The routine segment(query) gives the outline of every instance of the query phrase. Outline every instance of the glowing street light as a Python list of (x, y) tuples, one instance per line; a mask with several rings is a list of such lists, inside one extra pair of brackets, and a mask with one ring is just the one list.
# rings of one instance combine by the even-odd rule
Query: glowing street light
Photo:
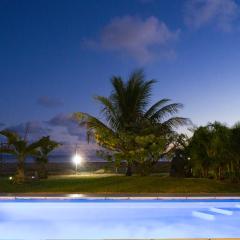
[(81, 164), (82, 160), (82, 157), (76, 152), (72, 159), (75, 164), (76, 173), (77, 175), (78, 165)]

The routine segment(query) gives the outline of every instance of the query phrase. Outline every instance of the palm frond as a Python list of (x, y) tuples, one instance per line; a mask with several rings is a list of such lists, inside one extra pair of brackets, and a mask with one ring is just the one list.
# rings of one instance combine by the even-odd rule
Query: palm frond
[(187, 118), (178, 117), (175, 117), (171, 118), (162, 123), (162, 127), (165, 128), (170, 129), (170, 130), (177, 127), (190, 124), (190, 120)]
[(142, 113), (146, 106), (148, 105), (152, 91), (152, 85), (157, 81), (153, 80), (146, 80), (145, 77), (144, 71), (141, 69), (135, 71), (131, 74), (127, 83), (127, 90), (126, 94), (128, 99), (128, 104), (132, 104), (132, 109), (136, 109), (136, 112), (141, 113)]
[(112, 81), (113, 87), (114, 89), (109, 100), (111, 101), (115, 111), (118, 114), (116, 115), (118, 124), (115, 124), (115, 129), (119, 128), (123, 129), (127, 128), (140, 119), (143, 115), (146, 107), (149, 103), (150, 98), (152, 89), (152, 84), (155, 83), (155, 80), (146, 81), (144, 73), (142, 70), (137, 70), (132, 73), (129, 77), (128, 81), (125, 84), (122, 79), (118, 77), (113, 78)]
[(103, 106), (101, 110), (106, 120), (110, 125), (111, 126), (115, 129), (117, 129), (119, 125), (118, 116), (116, 110), (116, 109), (110, 99), (102, 96), (96, 96), (95, 99), (100, 102)]
[(142, 114), (145, 110), (145, 109), (149, 104), (150, 98), (152, 94), (152, 85), (157, 81), (153, 80), (148, 80), (150, 81), (145, 81), (142, 85), (139, 90), (138, 101), (138, 108), (141, 110)]
[(171, 100), (169, 99), (162, 99), (160, 100), (154, 104), (145, 112), (144, 117), (147, 118), (151, 117), (155, 112), (159, 110), (159, 106), (160, 107), (169, 102)]
[(7, 138), (8, 143), (11, 144), (19, 140), (20, 138), (18, 134), (17, 133), (7, 129), (0, 131), (0, 135), (1, 135)]
[(183, 105), (179, 103), (172, 103), (174, 104), (170, 104), (163, 107), (158, 110), (150, 116), (150, 119), (153, 121), (160, 121), (165, 118), (174, 114), (178, 113), (179, 109), (183, 107)]
[(109, 127), (101, 121), (95, 117), (89, 114), (81, 112), (79, 112), (74, 114), (76, 119), (79, 121), (80, 125), (83, 125), (87, 127), (88, 133), (89, 134), (93, 131), (105, 131), (113, 135), (115, 135), (115, 132)]
[(51, 140), (49, 136), (45, 136), (41, 138), (38, 141), (34, 142), (27, 146), (27, 151), (30, 152), (35, 152), (37, 149), (46, 150), (50, 152), (51, 151), (57, 147), (61, 145), (61, 144), (55, 141)]
[(119, 101), (117, 102), (122, 103), (126, 104), (123, 101), (124, 99), (125, 85), (121, 77), (113, 76), (111, 80), (111, 81), (113, 88), (113, 94), (111, 96), (112, 100)]

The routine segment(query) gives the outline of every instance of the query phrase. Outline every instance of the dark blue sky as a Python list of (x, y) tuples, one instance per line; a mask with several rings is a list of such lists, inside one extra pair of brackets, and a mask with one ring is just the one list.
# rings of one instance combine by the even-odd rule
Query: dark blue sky
[(95, 94), (108, 95), (110, 90), (109, 78), (114, 74), (126, 76), (134, 69), (141, 67), (145, 69), (147, 77), (154, 78), (159, 81), (154, 90), (153, 101), (165, 97), (170, 98), (185, 105), (181, 115), (192, 119), (195, 124), (204, 124), (216, 120), (232, 124), (240, 120), (240, 20), (240, 2), (232, 0), (197, 0), (193, 1), (173, 0), (80, 0), (28, 0), (0, 0), (0, 73), (1, 89), (0, 104), (1, 108), (0, 119), (0, 125), (20, 127), (29, 122), (37, 128), (51, 127), (57, 124), (61, 130), (55, 128), (54, 133), (74, 136), (74, 126), (69, 122), (67, 114), (77, 111), (85, 111), (94, 114), (98, 114), (98, 107), (92, 98)]

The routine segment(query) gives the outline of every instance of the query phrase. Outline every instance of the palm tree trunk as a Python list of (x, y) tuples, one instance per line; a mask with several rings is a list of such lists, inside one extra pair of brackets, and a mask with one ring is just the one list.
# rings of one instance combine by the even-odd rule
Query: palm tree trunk
[(37, 165), (37, 174), (38, 178), (43, 179), (47, 179), (48, 177), (48, 173), (47, 164), (43, 162), (38, 162)]
[(43, 165), (44, 178), (47, 179), (48, 177), (48, 170), (47, 165), (45, 162)]
[(126, 176), (132, 176), (132, 166), (128, 163), (127, 167)]
[(17, 172), (15, 176), (15, 182), (18, 183), (23, 183), (25, 181), (25, 177), (24, 164), (24, 159), (25, 161), (24, 157), (20, 157), (19, 159), (18, 157)]

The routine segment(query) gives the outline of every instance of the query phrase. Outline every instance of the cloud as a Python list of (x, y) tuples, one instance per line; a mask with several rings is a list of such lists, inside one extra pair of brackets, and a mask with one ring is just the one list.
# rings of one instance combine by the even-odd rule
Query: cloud
[(63, 102), (59, 99), (47, 96), (42, 96), (37, 99), (37, 104), (46, 108), (55, 108), (63, 106)]
[[(79, 151), (86, 159), (93, 159), (97, 160), (96, 155), (96, 150), (100, 148), (94, 143), (88, 143), (86, 140), (86, 129), (80, 127), (76, 120), (73, 119), (72, 115), (68, 114), (58, 114), (48, 121), (46, 123), (57, 132), (56, 137), (56, 139), (62, 143), (61, 147), (57, 149), (57, 153), (61, 155), (61, 154), (65, 155), (66, 154), (72, 154), (74, 153), (76, 148), (76, 144)], [(58, 129), (60, 128), (58, 127), (62, 128), (64, 129)]]
[(74, 120), (72, 116), (67, 114), (59, 114), (57, 115), (48, 121), (47, 122), (50, 126), (55, 127), (62, 127), (66, 128), (67, 132), (70, 136), (74, 136), (79, 137), (77, 138), (81, 140), (86, 137), (85, 136), (84, 129), (82, 129), (79, 125), (76, 120)]
[(95, 48), (126, 55), (131, 57), (141, 63), (145, 63), (154, 59), (159, 56), (164, 57), (172, 57), (174, 52), (171, 43), (177, 40), (180, 30), (171, 31), (165, 23), (161, 21), (157, 18), (153, 16), (149, 17), (144, 20), (140, 18), (131, 16), (125, 16), (123, 17), (118, 17), (111, 20), (109, 24), (104, 27), (101, 32), (98, 40), (92, 40), (88, 39), (84, 41), (84, 45), (93, 48)]
[(31, 140), (34, 139), (41, 138), (39, 137), (50, 135), (52, 131), (52, 129), (44, 125), (44, 123), (39, 121), (29, 121), (29, 122), (17, 124), (18, 125), (13, 125), (6, 128), (15, 132), (16, 132), (23, 137), (27, 134), (27, 135)]
[(237, 4), (234, 0), (190, 0), (186, 2), (185, 9), (185, 22), (189, 27), (197, 29), (206, 25), (211, 24), (216, 26), (220, 30), (227, 32), (231, 31), (233, 28), (233, 24), (236, 19), (238, 15), (239, 8)]
[[(27, 130), (28, 133), (26, 138), (30, 141), (34, 141), (39, 139), (43, 136), (49, 136), (56, 141), (62, 143), (52, 154), (58, 157), (70, 156), (74, 154), (76, 147), (76, 143), (78, 149), (86, 160), (91, 159), (98, 160), (95, 155), (96, 155), (96, 150), (100, 148), (94, 143), (88, 144), (86, 140), (86, 134), (85, 129), (81, 128), (78, 124), (72, 117), (70, 114), (58, 114), (52, 118), (48, 121), (30, 121), (14, 125), (7, 127), (7, 129), (14, 131), (21, 135), (24, 138)], [(5, 138), (0, 135), (0, 142), (5, 142)]]
[(73, 155), (75, 152), (77, 147), (78, 152), (82, 155), (85, 160), (89, 160), (87, 159), (94, 160), (98, 160), (98, 158), (96, 156), (96, 151), (100, 149), (101, 148), (94, 144), (89, 144), (83, 141), (81, 141), (76, 144), (67, 142), (63, 142), (61, 146), (55, 151), (55, 154), (60, 155)]

